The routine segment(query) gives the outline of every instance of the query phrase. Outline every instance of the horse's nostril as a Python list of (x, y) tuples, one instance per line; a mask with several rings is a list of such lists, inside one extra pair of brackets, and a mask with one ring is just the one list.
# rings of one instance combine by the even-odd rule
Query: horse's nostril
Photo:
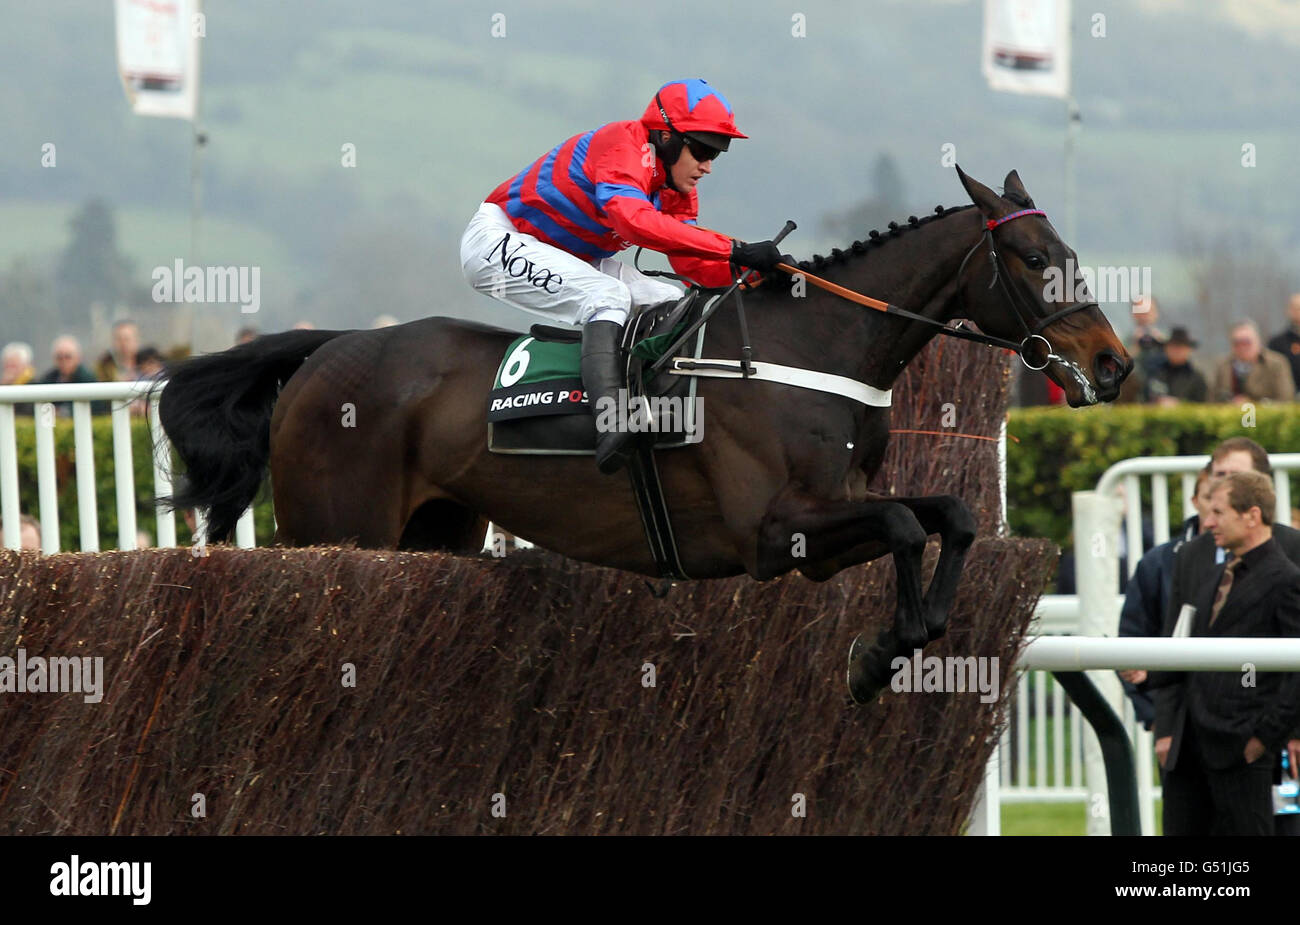
[(1123, 365), (1113, 352), (1107, 351), (1098, 356), (1096, 364), (1097, 375), (1100, 383), (1105, 384), (1112, 384), (1119, 379), (1123, 371)]

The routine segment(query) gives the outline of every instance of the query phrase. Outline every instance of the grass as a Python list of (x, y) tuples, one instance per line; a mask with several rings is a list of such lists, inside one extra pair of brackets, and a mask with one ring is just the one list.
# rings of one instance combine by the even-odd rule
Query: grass
[[(1081, 800), (1076, 802), (1030, 803), (1003, 803), (1001, 810), (1002, 835), (1086, 835), (1086, 803)], [(1048, 681), (1044, 675), (1036, 672), (1031, 674), (1029, 685), (1024, 693), (1029, 698), (1030, 710), (1028, 721), (1028, 760), (1029, 770), (1026, 782), (1038, 782), (1036, 740), (1038, 721), (1034, 709), (1034, 685)], [(1073, 751), (1067, 722), (1058, 723), (1056, 717), (1049, 715), (1045, 719), (1046, 755), (1051, 762), (1056, 734), (1063, 734), (1065, 780), (1060, 783), (1076, 783), (1069, 778)], [(1158, 835), (1160, 830), (1160, 801), (1157, 800), (1155, 814)], [(1159, 784), (1158, 772), (1153, 766), (1153, 783)], [(1048, 709), (1053, 709), (1049, 686)], [(1014, 748), (1015, 737), (1013, 733), (1012, 742)]]
[[(1086, 813), (1085, 802), (1065, 803), (1004, 803), (1001, 808), (1001, 834), (1005, 836), (1086, 836)], [(1156, 836), (1161, 834), (1162, 803), (1157, 799), (1155, 808)]]

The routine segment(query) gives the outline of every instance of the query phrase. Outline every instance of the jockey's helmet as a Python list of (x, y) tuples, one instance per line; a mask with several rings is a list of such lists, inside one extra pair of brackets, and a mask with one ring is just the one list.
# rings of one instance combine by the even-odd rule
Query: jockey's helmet
[[(731, 138), (748, 138), (736, 128), (732, 109), (725, 97), (700, 78), (667, 82), (655, 95), (648, 105), (641, 119), (642, 123), (652, 130), (663, 130), (703, 144), (720, 152), (728, 150)], [(672, 164), (682, 148), (679, 143), (670, 147), (673, 155), (665, 160)]]

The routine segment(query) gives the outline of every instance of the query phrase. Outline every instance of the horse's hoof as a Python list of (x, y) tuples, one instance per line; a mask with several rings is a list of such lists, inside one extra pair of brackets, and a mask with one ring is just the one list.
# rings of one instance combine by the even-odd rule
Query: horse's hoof
[(872, 678), (870, 670), (866, 663), (868, 659), (867, 645), (860, 633), (850, 646), (846, 678), (850, 696), (854, 704), (861, 706), (872, 702), (884, 687), (884, 681)]

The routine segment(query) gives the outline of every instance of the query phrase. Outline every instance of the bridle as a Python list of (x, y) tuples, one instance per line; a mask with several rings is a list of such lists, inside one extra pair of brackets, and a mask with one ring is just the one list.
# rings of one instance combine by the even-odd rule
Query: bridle
[[(1042, 371), (1055, 360), (1072, 369), (1077, 377), (1083, 377), (1074, 363), (1055, 353), (1054, 348), (1042, 333), (1050, 325), (1078, 311), (1099, 306), (1095, 301), (1076, 303), (1041, 318), (1035, 315), (1032, 307), (1025, 307), (1005, 279), (1010, 274), (994, 246), (993, 231), (1003, 224), (1028, 215), (1047, 216), (1041, 209), (1029, 208), (995, 219), (986, 220), (980, 237), (963, 258), (957, 273), (956, 283), (963, 313), (967, 315), (965, 295), (959, 283), (970, 259), (982, 244), (987, 244), (993, 276), (988, 288), (999, 284), (1025, 336), (1018, 342), (967, 329), (959, 324), (952, 326), (838, 285), (792, 265), (781, 263), (776, 268), (842, 298), (860, 305), (936, 328), (939, 334), (984, 344), (1016, 353), (1027, 368), (1034, 371)], [(752, 271), (747, 271), (706, 312), (691, 325), (651, 367), (656, 372), (703, 322), (735, 292), (739, 299), (739, 288)], [(1035, 340), (1042, 343), (1046, 356), (1041, 364), (1035, 366), (1025, 355)], [(686, 277), (665, 271), (641, 270), (647, 275), (672, 278), (699, 287), (698, 283)], [(795, 227), (793, 221), (788, 223), (773, 241), (778, 242)], [(748, 337), (742, 333), (744, 362), (748, 362)]]
[[(1031, 306), (1023, 306), (1016, 290), (1007, 284), (1005, 277), (1010, 275), (994, 244), (993, 231), (1000, 226), (1015, 219), (1031, 215), (1047, 216), (1042, 209), (1030, 208), (1014, 212), (1000, 218), (986, 220), (981, 237), (966, 254), (959, 267), (957, 275), (957, 286), (964, 314), (967, 308), (964, 292), (961, 288), (961, 277), (970, 259), (982, 244), (987, 244), (993, 278), (987, 288), (999, 285), (1025, 335), (1024, 339), (1017, 345), (1007, 341), (1000, 342), (1014, 350), (1028, 369), (1038, 371), (1045, 369), (1052, 361), (1066, 362), (1064, 358), (1056, 354), (1052, 345), (1041, 333), (1050, 325), (1078, 311), (1099, 306), (1095, 301), (1075, 303), (1044, 317), (1037, 317)], [(1041, 365), (1035, 365), (1026, 357), (1031, 344), (1036, 341), (1042, 342), (1045, 357)], [(1002, 339), (988, 338), (989, 343)]]

